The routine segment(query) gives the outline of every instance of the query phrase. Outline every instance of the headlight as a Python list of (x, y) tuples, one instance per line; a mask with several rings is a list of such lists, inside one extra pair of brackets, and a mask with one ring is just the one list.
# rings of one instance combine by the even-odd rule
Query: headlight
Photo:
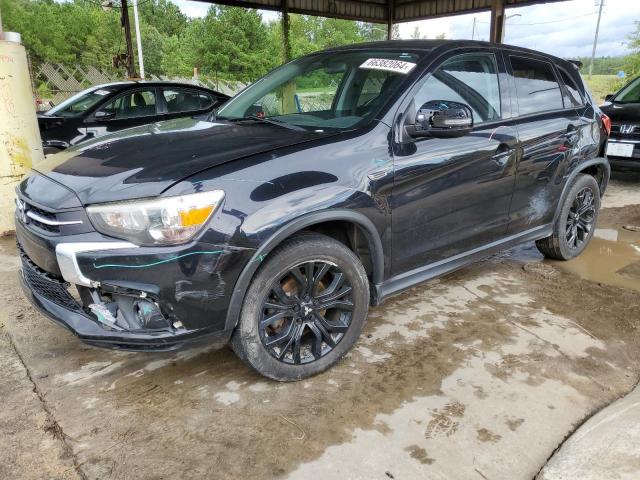
[(189, 241), (200, 231), (222, 202), (225, 193), (221, 189), (207, 192), (171, 197), (95, 205), (87, 207), (86, 211), (96, 230), (104, 234), (123, 239), (142, 245), (167, 245), (183, 243)]

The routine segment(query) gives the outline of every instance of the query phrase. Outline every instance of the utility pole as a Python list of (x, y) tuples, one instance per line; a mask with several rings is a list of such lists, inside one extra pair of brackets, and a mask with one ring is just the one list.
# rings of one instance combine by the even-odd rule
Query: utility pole
[(604, 4), (604, 0), (600, 0), (599, 7), (597, 23), (595, 33), (592, 52), (590, 65), (589, 68), (589, 79), (591, 79), (592, 75), (596, 50), (600, 24), (602, 12)]
[(144, 65), (142, 49), (141, 37), (139, 24), (138, 11), (138, 0), (133, 0), (134, 14), (134, 22), (136, 34), (137, 45), (138, 59), (140, 71), (140, 78), (144, 79), (145, 77)]
[(127, 78), (136, 78), (137, 76), (135, 69), (133, 50), (130, 25), (128, 11), (128, 7), (127, 0), (121, 0), (121, 24), (124, 30), (127, 51), (126, 56), (126, 62), (125, 66), (127, 71)]
[(476, 18), (474, 15), (473, 22), (472, 31), (472, 35), (471, 39), (474, 40), (475, 35), (476, 23)]

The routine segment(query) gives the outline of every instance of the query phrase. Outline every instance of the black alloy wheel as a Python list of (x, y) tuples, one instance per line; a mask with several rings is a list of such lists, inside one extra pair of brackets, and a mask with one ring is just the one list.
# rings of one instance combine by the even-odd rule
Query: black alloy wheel
[(579, 255), (587, 246), (595, 231), (601, 200), (599, 184), (595, 177), (587, 174), (578, 174), (568, 187), (568, 191), (559, 204), (551, 235), (535, 241), (537, 248), (548, 258), (560, 260), (569, 260)]
[(240, 359), (263, 375), (279, 381), (296, 381), (322, 372), (334, 365), (345, 355), (358, 339), (366, 320), (370, 298), (369, 279), (361, 259), (345, 244), (333, 238), (314, 232), (300, 232), (277, 247), (264, 259), (256, 272), (246, 293), (239, 321), (231, 336), (231, 346)]
[(566, 235), (567, 245), (572, 249), (579, 249), (588, 238), (595, 222), (596, 214), (596, 207), (594, 203), (595, 194), (590, 187), (584, 187), (576, 196), (570, 208), (566, 223)]
[(263, 303), (262, 316), (258, 328), (261, 342), (270, 354), (278, 360), (290, 364), (306, 364), (319, 359), (333, 350), (344, 336), (351, 324), (354, 306), (352, 296), (353, 288), (343, 272), (336, 264), (323, 260), (311, 260), (292, 267), (283, 275), (273, 282)]

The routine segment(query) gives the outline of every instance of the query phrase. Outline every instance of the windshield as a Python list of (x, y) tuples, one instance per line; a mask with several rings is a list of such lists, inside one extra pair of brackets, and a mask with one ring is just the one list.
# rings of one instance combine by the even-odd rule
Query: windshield
[(218, 119), (236, 120), (253, 117), (259, 119), (266, 119), (307, 128), (322, 129), (326, 128), (347, 129), (375, 118), (387, 102), (397, 91), (424, 52), (388, 51), (366, 51), (333, 52), (304, 57), (289, 63), (271, 72), (233, 98), (218, 111)]
[(627, 85), (614, 97), (613, 101), (617, 103), (640, 103), (640, 77), (631, 82)]
[(112, 92), (109, 89), (92, 87), (77, 94), (64, 101), (46, 112), (45, 115), (49, 116), (72, 117), (78, 117), (97, 104), (108, 95)]

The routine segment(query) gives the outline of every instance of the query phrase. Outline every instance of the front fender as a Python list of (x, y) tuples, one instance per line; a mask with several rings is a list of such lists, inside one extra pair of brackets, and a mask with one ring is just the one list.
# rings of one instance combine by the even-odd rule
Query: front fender
[(366, 235), (369, 245), (373, 266), (373, 283), (381, 283), (384, 273), (384, 255), (382, 243), (380, 236), (373, 222), (363, 214), (353, 210), (331, 209), (306, 214), (288, 222), (263, 241), (241, 273), (234, 289), (228, 308), (225, 329), (229, 330), (234, 328), (237, 324), (245, 295), (252, 278), (262, 262), (272, 250), (292, 235), (310, 226), (329, 221), (346, 221), (358, 225)]

